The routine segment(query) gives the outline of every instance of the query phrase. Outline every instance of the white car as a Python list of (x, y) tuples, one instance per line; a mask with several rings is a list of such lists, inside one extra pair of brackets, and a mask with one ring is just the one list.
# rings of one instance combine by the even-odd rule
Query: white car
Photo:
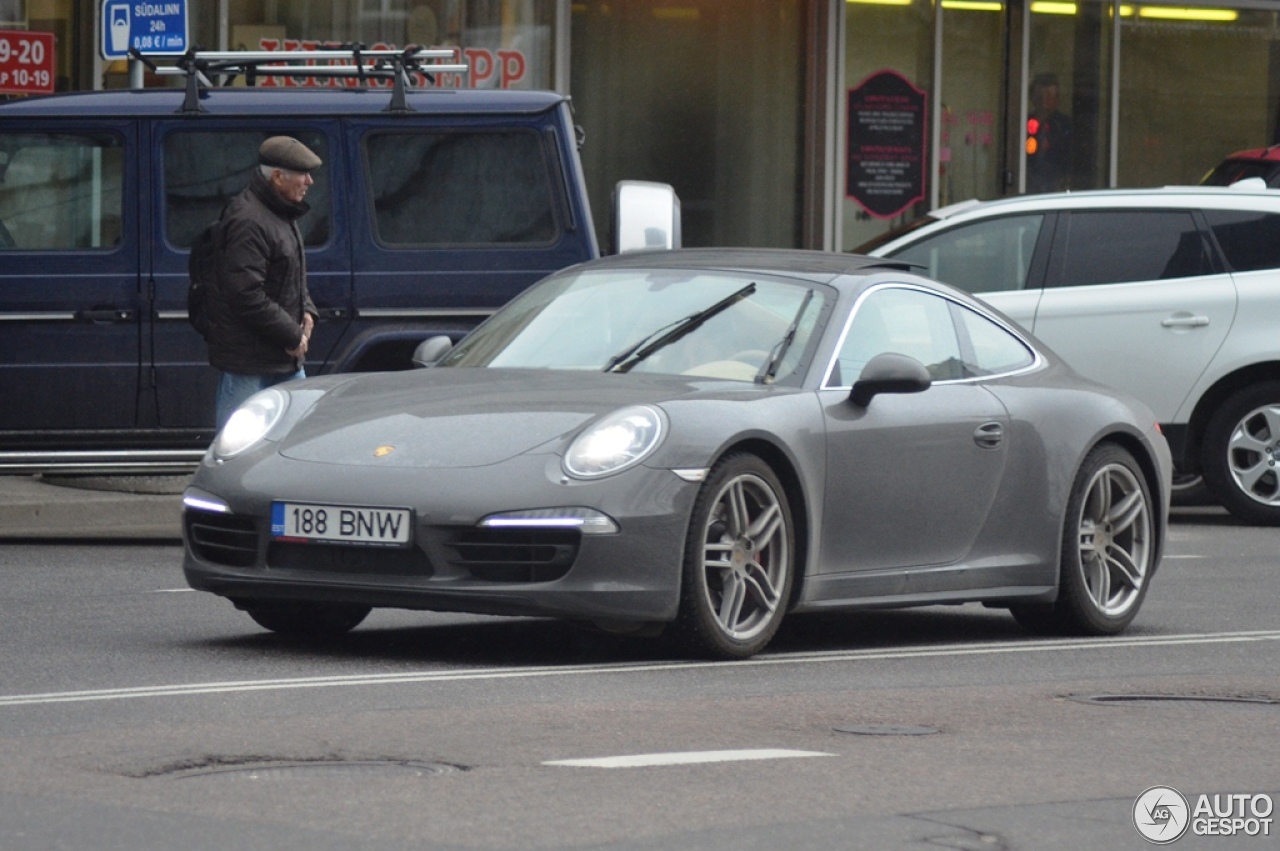
[(904, 229), (861, 247), (858, 252), (918, 263), (925, 274), (980, 296), (1028, 329), (1082, 373), (1139, 397), (1154, 410), (1172, 447), (1180, 482), (1190, 485), (1201, 477), (1208, 492), (1238, 518), (1254, 524), (1280, 525), (1280, 259), (1280, 191), (1240, 187), (1174, 187), (1029, 195), (984, 202), (970, 201), (942, 208)]

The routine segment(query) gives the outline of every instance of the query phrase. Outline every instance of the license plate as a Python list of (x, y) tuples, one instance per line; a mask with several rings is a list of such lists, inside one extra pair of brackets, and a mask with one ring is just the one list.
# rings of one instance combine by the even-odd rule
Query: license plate
[(272, 538), (300, 542), (318, 542), (394, 546), (407, 546), (411, 541), (412, 515), (409, 509), (272, 502)]

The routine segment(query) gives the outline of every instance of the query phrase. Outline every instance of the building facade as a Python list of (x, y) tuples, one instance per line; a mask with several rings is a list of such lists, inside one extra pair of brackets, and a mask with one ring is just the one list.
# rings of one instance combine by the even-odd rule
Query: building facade
[[(1280, 141), (1280, 3), (1270, 0), (538, 0), (186, 0), (190, 44), (210, 49), (285, 49), (343, 43), (392, 48), (413, 44), (456, 47), (471, 68), (469, 85), (553, 89), (571, 96), (586, 140), (582, 149), (600, 232), (605, 235), (612, 185), (624, 177), (673, 183), (682, 200), (686, 245), (802, 246), (848, 251), (945, 203), (1033, 191), (1196, 183), (1225, 153)], [(167, 84), (126, 63), (101, 59), (103, 0), (0, 0), (0, 30), (53, 32), (59, 90)]]

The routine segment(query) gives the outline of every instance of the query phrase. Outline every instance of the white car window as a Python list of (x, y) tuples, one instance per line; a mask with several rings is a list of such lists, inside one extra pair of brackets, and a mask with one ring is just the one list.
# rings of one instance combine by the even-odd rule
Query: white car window
[(893, 258), (923, 265), (927, 276), (972, 293), (1020, 290), (1025, 288), (1035, 246), (1044, 221), (1044, 214), (1029, 214), (988, 219), (956, 227), (919, 242), (893, 254)]
[(1184, 278), (1211, 274), (1213, 270), (1209, 253), (1190, 211), (1138, 211), (1088, 211), (1071, 213), (1067, 221), (1066, 249), (1062, 257), (1059, 277), (1050, 274), (1049, 284), (1067, 287)]

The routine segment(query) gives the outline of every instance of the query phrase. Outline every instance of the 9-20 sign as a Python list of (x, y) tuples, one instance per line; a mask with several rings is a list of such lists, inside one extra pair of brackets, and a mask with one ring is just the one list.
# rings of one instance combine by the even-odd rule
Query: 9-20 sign
[(0, 94), (49, 94), (54, 92), (54, 38), (52, 33), (31, 31), (10, 31), (0, 30)]

